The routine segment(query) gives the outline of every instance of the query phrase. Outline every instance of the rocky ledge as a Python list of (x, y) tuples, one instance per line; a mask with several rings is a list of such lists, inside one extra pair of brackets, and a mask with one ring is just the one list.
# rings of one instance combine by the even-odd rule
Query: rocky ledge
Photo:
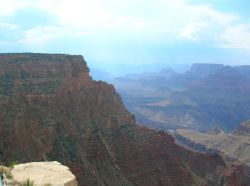
[(35, 186), (53, 185), (58, 186), (77, 186), (76, 178), (71, 172), (68, 167), (65, 166), (56, 161), (52, 162), (34, 162), (22, 164), (15, 165), (11, 172), (12, 175), (14, 180), (20, 183), (24, 183), (25, 181), (30, 180), (30, 182), (33, 182)]

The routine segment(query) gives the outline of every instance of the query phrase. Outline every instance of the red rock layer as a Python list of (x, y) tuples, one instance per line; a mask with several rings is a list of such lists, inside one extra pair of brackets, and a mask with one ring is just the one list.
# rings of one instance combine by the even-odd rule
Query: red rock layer
[(176, 145), (172, 137), (163, 132), (157, 132), (149, 129), (136, 127), (134, 116), (127, 112), (113, 86), (102, 82), (93, 81), (89, 75), (86, 63), (81, 56), (34, 54), (0, 54), (0, 158), (2, 162), (8, 163), (14, 160), (21, 162), (44, 160), (57, 160), (69, 166), (76, 175), (79, 185), (112, 185), (117, 186), (122, 185), (163, 186), (188, 186), (194, 184), (205, 185), (211, 182), (215, 185), (220, 183), (220, 179), (215, 171), (218, 166), (224, 167), (225, 163), (220, 156), (194, 153)]

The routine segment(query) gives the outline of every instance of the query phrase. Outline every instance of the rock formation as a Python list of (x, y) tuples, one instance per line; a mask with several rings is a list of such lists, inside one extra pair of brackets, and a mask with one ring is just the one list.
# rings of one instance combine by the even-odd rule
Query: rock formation
[(165, 75), (160, 72), (128, 75), (123, 77), (117, 78), (113, 81), (122, 97), (127, 108), (132, 112), (136, 114), (138, 124), (161, 130), (173, 130), (181, 128), (202, 131), (217, 127), (225, 131), (230, 132), (236, 128), (241, 122), (249, 119), (250, 111), (250, 66), (228, 66), (213, 64), (194, 64), (188, 71), (181, 73), (172, 73), (170, 72)]
[(250, 139), (250, 120), (247, 121), (242, 123), (241, 123), (239, 127), (234, 132), (235, 135), (242, 136), (242, 135), (245, 136), (249, 136)]
[[(221, 132), (216, 134), (207, 134), (185, 129), (178, 129), (175, 134), (177, 141), (188, 148), (201, 152), (205, 152), (209, 153), (214, 152), (218, 152), (222, 153), (231, 161), (238, 160), (246, 165), (245, 169), (248, 179), (250, 185), (250, 128), (249, 121), (245, 121), (232, 133), (225, 133)], [(235, 167), (239, 167), (238, 163)]]
[(233, 159), (240, 160), (240, 161), (250, 165), (250, 138), (249, 121), (245, 122), (244, 122), (232, 133), (225, 133), (221, 132), (217, 134), (211, 134), (203, 133), (185, 129), (178, 129), (175, 134), (176, 139), (178, 140), (185, 145), (186, 145), (195, 150), (203, 152), (210, 151), (215, 151), (224, 153), (227, 156)]
[(206, 185), (221, 185), (226, 175), (217, 173), (217, 167), (227, 167), (221, 156), (214, 154), (210, 155), (195, 153), (178, 146), (174, 143), (174, 139), (166, 133), (139, 127), (135, 124), (135, 118), (124, 107), (120, 97), (116, 92), (113, 86), (100, 81), (93, 81), (89, 75), (89, 71), (83, 57), (67, 55), (33, 54), (0, 54), (0, 159), (3, 163), (7, 164), (14, 160), (24, 163), (32, 161), (49, 160), (58, 161), (69, 167), (76, 176), (79, 185), (96, 185), (127, 186), (138, 185), (147, 186), (169, 185), (173, 186)]
[(70, 172), (68, 167), (62, 165), (58, 162), (30, 162), (32, 163), (28, 163), (15, 165), (11, 172), (12, 175), (14, 180), (20, 183), (24, 183), (25, 181), (29, 180), (36, 186), (52, 185), (55, 186), (77, 186), (77, 184), (75, 176)]

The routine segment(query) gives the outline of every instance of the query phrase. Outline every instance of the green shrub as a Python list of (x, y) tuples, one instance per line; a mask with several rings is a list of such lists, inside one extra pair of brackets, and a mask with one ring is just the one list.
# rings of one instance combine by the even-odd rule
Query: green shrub
[(11, 168), (12, 168), (16, 165), (18, 164), (17, 160), (15, 160), (13, 161), (9, 164), (10, 169)]
[(33, 186), (34, 185), (34, 181), (32, 181), (29, 179), (28, 179), (19, 186)]

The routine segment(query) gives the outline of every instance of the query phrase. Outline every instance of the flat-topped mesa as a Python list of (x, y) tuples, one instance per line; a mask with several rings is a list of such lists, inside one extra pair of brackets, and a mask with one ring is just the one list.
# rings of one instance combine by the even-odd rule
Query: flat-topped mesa
[[(101, 128), (116, 128), (128, 124), (135, 125), (135, 118), (125, 108), (120, 97), (117, 93), (113, 86), (103, 82), (94, 81), (89, 75), (89, 70), (83, 57), (79, 55), (45, 54), (37, 54), (25, 53), (23, 54), (0, 54), (0, 146), (2, 145), (6, 155), (0, 160), (8, 161), (12, 159), (16, 159), (22, 162), (33, 160), (40, 160), (43, 154), (49, 153), (58, 137), (79, 136), (88, 131), (97, 130)], [(20, 152), (17, 158), (14, 152)], [(2, 152), (0, 147), (0, 154)]]
[(51, 54), (42, 54), (24, 53), (19, 54), (0, 54), (0, 95), (4, 95), (11, 94), (16, 92), (21, 93), (32, 94), (43, 93), (41, 94), (53, 93), (57, 91), (63, 87), (70, 90), (91, 84), (91, 78), (89, 74), (89, 70), (85, 61), (83, 57), (79, 55)]
[(218, 70), (224, 67), (224, 65), (220, 64), (212, 64), (200, 63), (196, 63), (192, 65), (190, 70), (186, 72), (189, 74), (192, 74), (194, 77), (194, 75), (196, 76), (205, 77), (216, 72)]

